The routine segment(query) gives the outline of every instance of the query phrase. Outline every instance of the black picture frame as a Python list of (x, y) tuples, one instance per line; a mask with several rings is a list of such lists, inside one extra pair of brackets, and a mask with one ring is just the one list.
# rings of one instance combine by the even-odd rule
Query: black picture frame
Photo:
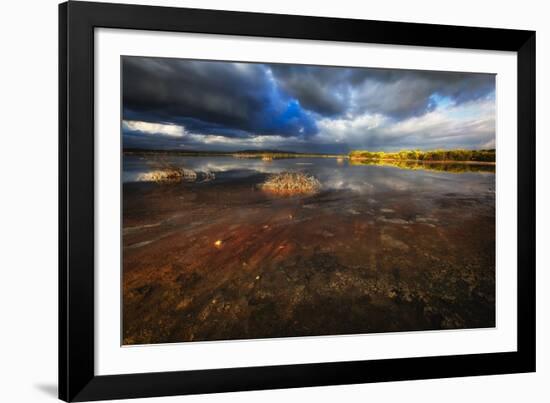
[[(506, 29), (467, 27), (298, 16), (69, 1), (59, 5), (59, 398), (66, 401), (82, 401), (329, 385), (527, 372), (535, 370), (535, 32)], [(96, 376), (94, 370), (94, 29), (99, 27), (126, 29), (200, 33), (350, 42), (509, 51), (517, 52), (518, 229), (517, 292), (518, 309), (517, 352), (321, 363), (310, 364)]]

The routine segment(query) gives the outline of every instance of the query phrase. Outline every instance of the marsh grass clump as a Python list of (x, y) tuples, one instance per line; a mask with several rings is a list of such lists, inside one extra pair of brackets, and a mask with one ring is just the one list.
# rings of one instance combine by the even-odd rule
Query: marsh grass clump
[(151, 182), (160, 183), (176, 183), (180, 182), (185, 179), (190, 180), (196, 180), (196, 174), (194, 171), (186, 170), (176, 167), (164, 167), (166, 168), (159, 169), (144, 173), (140, 174), (138, 178), (139, 181)]
[(266, 191), (282, 195), (310, 194), (318, 191), (321, 186), (320, 182), (313, 176), (299, 172), (282, 172), (282, 173), (271, 175), (261, 186), (262, 189)]

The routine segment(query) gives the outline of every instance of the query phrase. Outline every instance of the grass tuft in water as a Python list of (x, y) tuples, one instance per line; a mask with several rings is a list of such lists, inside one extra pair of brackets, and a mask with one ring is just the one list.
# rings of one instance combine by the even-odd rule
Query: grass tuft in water
[(282, 172), (282, 173), (271, 175), (261, 186), (262, 189), (266, 191), (282, 195), (308, 194), (317, 192), (321, 186), (320, 182), (315, 177), (301, 172)]
[(183, 181), (181, 180), (193, 181), (197, 178), (197, 174), (193, 171), (180, 168), (176, 167), (165, 167), (167, 168), (159, 169), (140, 174), (138, 178), (139, 181), (161, 183), (177, 183)]

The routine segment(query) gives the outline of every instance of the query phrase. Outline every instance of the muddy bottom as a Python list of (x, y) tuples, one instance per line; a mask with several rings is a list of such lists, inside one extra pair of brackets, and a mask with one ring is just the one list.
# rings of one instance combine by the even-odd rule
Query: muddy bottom
[[(323, 186), (317, 194), (288, 197), (279, 197), (262, 191), (259, 186), (273, 169), (247, 169), (236, 172), (233, 168), (216, 171), (215, 179), (204, 182), (165, 184), (126, 182), (123, 186), (123, 344), (136, 344), (366, 333), (495, 327), (495, 218), (494, 173), (460, 173), (406, 172), (396, 167), (337, 167), (335, 161), (323, 161), (320, 169), (305, 165), (301, 167), (320, 179)], [(341, 185), (341, 178), (356, 178)]]

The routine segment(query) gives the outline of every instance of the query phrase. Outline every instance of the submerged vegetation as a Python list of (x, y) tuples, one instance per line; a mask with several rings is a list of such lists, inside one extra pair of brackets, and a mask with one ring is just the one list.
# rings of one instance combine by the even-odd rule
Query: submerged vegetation
[[(336, 159), (275, 160), (267, 165), (228, 158), (150, 160), (136, 156), (125, 162), (130, 172), (154, 171), (171, 166), (194, 170), (199, 177), (205, 169), (214, 169), (220, 180), (202, 184), (191, 183), (161, 184), (125, 183), (123, 187), (123, 216), (122, 341), (125, 345), (282, 337), (495, 327), (495, 176), (491, 174), (431, 174), (382, 166), (395, 164), (412, 169), (419, 167), (451, 167), (492, 169), (491, 165), (372, 160), (344, 160), (340, 167)], [(268, 171), (284, 173), (269, 177)]]
[(299, 172), (282, 172), (282, 173), (271, 175), (261, 186), (262, 189), (270, 192), (282, 195), (309, 194), (317, 192), (320, 188), (320, 183), (314, 176)]
[(428, 151), (414, 150), (403, 150), (396, 152), (373, 151), (361, 150), (356, 150), (349, 153), (350, 160), (383, 160), (414, 161), (437, 162), (453, 161), (460, 162), (495, 162), (496, 158), (496, 153), (494, 149), (486, 150), (475, 150), (456, 149), (452, 150), (432, 150)]

